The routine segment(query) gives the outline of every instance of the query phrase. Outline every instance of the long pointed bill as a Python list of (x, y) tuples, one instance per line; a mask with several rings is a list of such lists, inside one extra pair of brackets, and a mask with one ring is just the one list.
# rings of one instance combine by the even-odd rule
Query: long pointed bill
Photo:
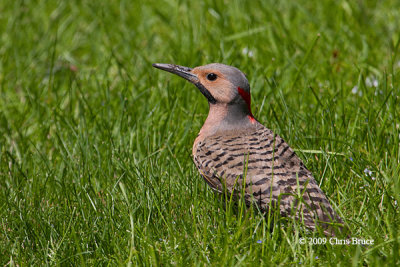
[(195, 74), (191, 73), (192, 68), (177, 65), (171, 64), (153, 63), (152, 66), (159, 69), (175, 74), (189, 81), (194, 84), (207, 99), (208, 99), (209, 103), (214, 104), (217, 102), (215, 98), (212, 95), (201, 83), (199, 78)]
[(190, 72), (192, 69), (188, 67), (181, 66), (172, 64), (154, 63), (152, 66), (159, 69), (175, 74), (195, 84), (199, 82), (198, 76)]

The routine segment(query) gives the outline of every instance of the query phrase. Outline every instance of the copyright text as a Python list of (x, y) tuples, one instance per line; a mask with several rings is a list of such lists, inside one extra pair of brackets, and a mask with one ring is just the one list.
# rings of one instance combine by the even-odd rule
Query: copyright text
[(300, 238), (299, 240), (299, 244), (304, 245), (302, 244), (313, 245), (322, 245), (326, 244), (335, 245), (373, 245), (375, 240), (371, 239), (356, 238), (340, 239), (335, 237), (327, 238), (323, 237), (325, 238)]

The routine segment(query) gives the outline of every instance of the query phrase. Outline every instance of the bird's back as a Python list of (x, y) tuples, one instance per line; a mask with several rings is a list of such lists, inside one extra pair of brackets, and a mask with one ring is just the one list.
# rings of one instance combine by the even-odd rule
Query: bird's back
[(257, 123), (256, 127), (252, 129), (235, 130), (222, 132), (206, 137), (195, 143), (193, 150), (194, 161), (201, 174), (206, 181), (215, 191), (222, 192), (226, 189), (228, 193), (239, 194), (243, 189), (245, 199), (248, 204), (255, 203), (264, 211), (270, 207), (279, 204), (281, 216), (290, 216), (294, 214), (297, 219), (303, 218), (306, 226), (315, 229), (315, 221), (319, 221), (324, 229), (330, 228), (325, 222), (342, 222), (339, 216), (335, 213), (326, 197), (317, 184), (311, 173), (296, 154), (283, 139), (261, 124)]

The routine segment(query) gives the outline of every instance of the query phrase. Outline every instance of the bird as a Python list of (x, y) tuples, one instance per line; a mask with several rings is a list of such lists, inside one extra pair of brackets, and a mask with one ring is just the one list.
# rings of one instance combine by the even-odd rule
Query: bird
[(199, 133), (194, 142), (192, 150), (193, 160), (199, 172), (206, 182), (215, 192), (231, 194), (236, 197), (243, 196), (247, 205), (255, 205), (263, 212), (276, 208), (282, 217), (293, 217), (297, 220), (302, 220), (307, 228), (314, 231), (321, 228), (325, 235), (334, 236), (342, 229), (343, 221), (339, 215), (335, 212), (326, 196), (317, 183), (314, 177), (291, 147), (279, 136), (259, 122), (251, 112), (251, 103), (250, 86), (245, 74), (235, 67), (219, 63), (213, 63), (193, 68), (172, 64), (154, 63), (153, 67), (178, 75), (195, 85), (208, 101), (209, 105), (209, 113)]

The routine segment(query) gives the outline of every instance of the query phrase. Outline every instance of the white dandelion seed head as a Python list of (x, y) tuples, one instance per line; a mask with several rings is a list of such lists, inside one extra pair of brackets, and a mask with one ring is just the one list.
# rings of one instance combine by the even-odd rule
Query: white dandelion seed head
[(365, 168), (364, 171), (365, 174), (369, 176), (373, 175), (372, 174), (372, 171), (367, 168)]
[(248, 55), (246, 56), (252, 57), (254, 56), (254, 52), (251, 50), (250, 50), (246, 47), (242, 49), (242, 54), (244, 55)]
[(351, 92), (356, 95), (362, 96), (362, 91), (360, 90), (359, 89), (358, 85), (356, 85), (352, 88)]
[(365, 83), (367, 87), (372, 87), (373, 83), (372, 84), (372, 79), (369, 77), (368, 76), (365, 80)]

